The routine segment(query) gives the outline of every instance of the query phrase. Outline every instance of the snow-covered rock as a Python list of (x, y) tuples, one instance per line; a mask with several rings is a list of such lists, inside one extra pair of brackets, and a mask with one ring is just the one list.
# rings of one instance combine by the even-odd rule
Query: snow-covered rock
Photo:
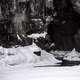
[(75, 50), (75, 48), (69, 53), (68, 53), (64, 56), (63, 60), (72, 61), (80, 61), (80, 57), (79, 53)]
[(55, 51), (51, 50), (50, 53), (54, 55), (55, 57), (56, 58), (60, 60), (62, 60), (64, 56), (65, 55), (69, 52), (71, 51)]
[[(10, 65), (14, 66), (12, 65), (17, 65), (25, 63), (28, 64), (40, 65), (44, 65), (48, 64), (46, 65), (52, 64), (53, 65), (58, 62), (61, 62), (58, 60), (56, 60), (52, 54), (45, 52), (47, 51), (41, 50), (34, 42), (32, 45), (23, 47), (11, 48), (2, 48), (4, 51), (4, 56), (5, 54), (4, 58), (1, 59), (0, 62), (3, 62), (5, 64)], [(41, 55), (39, 56), (38, 56), (35, 54), (33, 53), (38, 51), (41, 51)]]

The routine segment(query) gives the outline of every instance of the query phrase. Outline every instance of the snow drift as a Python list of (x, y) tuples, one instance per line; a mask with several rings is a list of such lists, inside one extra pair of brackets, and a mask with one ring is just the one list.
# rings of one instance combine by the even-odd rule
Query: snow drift
[[(45, 52), (47, 51), (41, 50), (34, 42), (32, 45), (23, 47), (19, 47), (15, 48), (16, 47), (10, 48), (6, 48), (0, 47), (0, 54), (4, 54), (0, 56), (2, 56), (0, 59), (1, 64), (3, 62), (5, 64), (13, 66), (14, 65), (18, 65), (23, 63), (30, 64), (41, 65), (45, 64), (43, 65), (47, 64), (51, 63), (49, 64), (53, 63), (52, 64), (59, 62), (60, 61), (56, 60), (52, 54)], [(41, 56), (36, 56), (38, 55), (34, 54), (34, 52), (41, 51)]]

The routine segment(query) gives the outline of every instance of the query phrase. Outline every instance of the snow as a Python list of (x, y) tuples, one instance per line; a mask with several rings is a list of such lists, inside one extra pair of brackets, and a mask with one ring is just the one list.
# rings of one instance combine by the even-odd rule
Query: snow
[(35, 33), (30, 35), (27, 36), (34, 39), (36, 39), (40, 37), (46, 38), (45, 37), (47, 33), (45, 31), (44, 33), (40, 33), (39, 35), (39, 33)]
[(79, 69), (80, 71), (80, 66), (77, 66), (73, 67), (43, 67), (33, 68), (29, 68), (25, 67), (25, 68), (14, 69), (10, 69), (2, 71), (0, 71), (0, 80), (80, 80), (80, 73)]
[(72, 61), (80, 61), (80, 54), (79, 56), (80, 52), (79, 54), (75, 49), (75, 47), (73, 50), (65, 55), (63, 59), (65, 60)]
[[(40, 49), (34, 42), (32, 45), (23, 47), (19, 47), (15, 48), (16, 47), (10, 48), (6, 48), (0, 47), (0, 54), (4, 54), (1, 56), (4, 56), (0, 58), (0, 80), (80, 80), (80, 65), (71, 67), (68, 66), (64, 67), (65, 66), (61, 67), (59, 66), (55, 63), (62, 62), (56, 59), (55, 58), (53, 55), (45, 51)], [(38, 56), (33, 53), (35, 51), (41, 51), (41, 56)], [(76, 52), (74, 49), (71, 53), (72, 54)]]
[(41, 19), (32, 19), (32, 21), (41, 21)]
[[(0, 65), (3, 61), (3, 64), (12, 65), (10, 66), (22, 64), (24, 63), (29, 64), (33, 64), (33, 67), (35, 64), (35, 66), (39, 65), (37, 66), (41, 65), (45, 64), (43, 65), (52, 64), (53, 65), (55, 63), (62, 62), (60, 61), (55, 59), (55, 58), (52, 54), (45, 52), (47, 51), (41, 50), (33, 41), (33, 44), (29, 46), (21, 47), (14, 48), (16, 47), (10, 48), (5, 48), (1, 47), (0, 52), (1, 53), (5, 54), (1, 56), (3, 56), (1, 60), (0, 61), (1, 62)], [(33, 53), (35, 52), (39, 52), (37, 51), (41, 51), (41, 56), (37, 56), (37, 55)]]

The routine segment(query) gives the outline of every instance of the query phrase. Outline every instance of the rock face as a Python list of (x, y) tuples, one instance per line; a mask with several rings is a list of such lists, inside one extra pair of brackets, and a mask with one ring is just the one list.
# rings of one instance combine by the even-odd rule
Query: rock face
[(50, 47), (51, 44), (52, 43), (45, 38), (41, 37), (37, 39), (38, 40), (34, 42), (42, 49), (48, 51), (51, 49), (51, 45)]
[[(78, 29), (80, 28), (79, 25), (80, 27), (80, 15), (76, 12), (75, 11), (72, 4), (71, 4), (70, 0), (69, 1), (67, 0), (59, 0), (61, 1), (57, 0), (54, 0), (55, 4), (54, 6), (55, 6), (54, 12), (57, 14), (52, 17), (54, 18), (53, 21), (52, 20), (48, 26), (48, 34), (50, 35), (50, 39), (53, 40), (51, 41), (55, 43), (55, 49), (60, 50), (70, 50), (70, 51), (74, 48), (76, 47), (76, 43), (75, 40), (74, 35), (77, 34)], [(57, 2), (59, 2), (63, 5), (61, 5)], [(62, 3), (63, 1), (65, 4), (65, 5)]]

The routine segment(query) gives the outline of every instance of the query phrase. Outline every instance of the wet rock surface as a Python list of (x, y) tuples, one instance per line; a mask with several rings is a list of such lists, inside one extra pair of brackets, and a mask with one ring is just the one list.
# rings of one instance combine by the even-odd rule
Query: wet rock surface
[(51, 49), (50, 44), (51, 46), (51, 42), (46, 39), (42, 37), (41, 37), (37, 39), (38, 40), (34, 42), (42, 49), (48, 51)]

